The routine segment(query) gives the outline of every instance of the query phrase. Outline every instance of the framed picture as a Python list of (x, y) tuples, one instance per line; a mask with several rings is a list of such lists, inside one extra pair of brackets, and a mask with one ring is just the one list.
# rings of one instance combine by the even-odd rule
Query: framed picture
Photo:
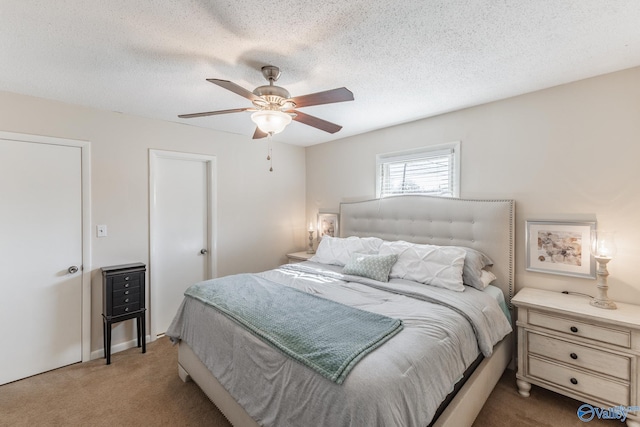
[(333, 237), (339, 236), (339, 220), (338, 222), (339, 215), (335, 213), (318, 213), (318, 217), (317, 232), (318, 240), (321, 240), (323, 236), (327, 235)]
[(531, 271), (596, 279), (596, 262), (590, 251), (591, 234), (596, 228), (596, 222), (572, 221), (557, 222), (553, 221), (532, 221), (526, 220), (526, 270)]

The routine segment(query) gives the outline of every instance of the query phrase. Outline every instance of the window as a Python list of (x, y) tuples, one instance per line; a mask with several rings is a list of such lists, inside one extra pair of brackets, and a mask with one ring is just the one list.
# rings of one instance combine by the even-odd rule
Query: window
[(459, 197), (460, 167), (460, 141), (426, 147), (407, 151), (383, 154), (377, 155), (376, 163), (377, 169), (377, 179), (376, 188), (378, 197), (383, 197), (404, 194), (420, 194), (450, 197)]

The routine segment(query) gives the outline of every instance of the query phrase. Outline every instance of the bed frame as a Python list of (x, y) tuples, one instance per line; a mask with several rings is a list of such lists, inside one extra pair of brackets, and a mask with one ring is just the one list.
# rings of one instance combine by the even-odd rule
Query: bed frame
[[(494, 284), (502, 289), (510, 307), (514, 289), (514, 200), (474, 200), (419, 196), (397, 196), (360, 202), (340, 203), (340, 236), (375, 236), (389, 241), (398, 240), (427, 244), (466, 246), (482, 251), (495, 262), (492, 271), (498, 278)], [(483, 360), (435, 422), (433, 427), (450, 427), (471, 426), (502, 374), (511, 361), (513, 349), (513, 333), (495, 346), (492, 356)], [(258, 425), (213, 376), (188, 345), (180, 342), (178, 368), (180, 377), (183, 381), (194, 380), (232, 424), (238, 427), (257, 427)]]

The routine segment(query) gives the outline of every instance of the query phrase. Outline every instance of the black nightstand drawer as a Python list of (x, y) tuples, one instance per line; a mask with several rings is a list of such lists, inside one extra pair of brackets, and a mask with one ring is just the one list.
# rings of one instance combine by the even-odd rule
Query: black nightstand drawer
[(116, 283), (114, 281), (111, 287), (112, 291), (115, 292), (124, 290), (129, 289), (140, 289), (140, 285), (141, 281), (137, 277), (136, 280)]
[[(118, 292), (114, 292), (113, 297), (113, 308), (121, 305), (137, 303), (140, 306), (140, 293), (138, 288), (133, 290), (127, 290)], [(112, 315), (117, 315), (116, 313)]]
[(135, 312), (140, 310), (140, 304), (141, 303), (137, 302), (136, 303), (128, 304), (115, 307), (113, 307), (113, 316), (119, 316)]
[(140, 280), (140, 275), (144, 276), (144, 272), (140, 273), (141, 272), (127, 272), (129, 273), (119, 274), (115, 274), (111, 276), (111, 277), (113, 281), (114, 285), (117, 284), (125, 282), (138, 281)]

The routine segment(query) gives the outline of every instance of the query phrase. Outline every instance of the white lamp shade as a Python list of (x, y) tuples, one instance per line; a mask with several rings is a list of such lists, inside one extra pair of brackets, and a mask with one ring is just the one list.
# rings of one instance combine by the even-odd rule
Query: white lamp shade
[(596, 257), (607, 258), (613, 258), (616, 254), (617, 250), (615, 242), (614, 237), (615, 232), (606, 231), (602, 231), (598, 230), (593, 232), (591, 238), (591, 250), (592, 254)]
[(292, 117), (289, 115), (280, 111), (274, 110), (263, 110), (252, 113), (251, 117), (252, 120), (262, 132), (275, 134), (284, 130), (287, 125), (292, 121)]

